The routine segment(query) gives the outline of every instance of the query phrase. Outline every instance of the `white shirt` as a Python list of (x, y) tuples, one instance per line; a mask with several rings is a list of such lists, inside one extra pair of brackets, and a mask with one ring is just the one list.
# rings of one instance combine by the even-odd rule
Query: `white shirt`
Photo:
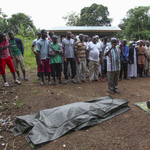
[(100, 44), (98, 43), (94, 44), (93, 42), (90, 42), (88, 46), (89, 56), (89, 60), (95, 61), (99, 61), (100, 59), (99, 58), (101, 49), (100, 51)]

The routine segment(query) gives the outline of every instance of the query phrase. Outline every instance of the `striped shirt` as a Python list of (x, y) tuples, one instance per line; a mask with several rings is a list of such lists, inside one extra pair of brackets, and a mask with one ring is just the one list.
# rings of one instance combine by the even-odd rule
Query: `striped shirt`
[(86, 58), (86, 45), (84, 41), (82, 43), (80, 40), (76, 42), (75, 47), (75, 51), (78, 55), (78, 58), (81, 60), (85, 60)]
[[(110, 52), (108, 56), (106, 56), (107, 58), (107, 71), (119, 71), (120, 69), (120, 55), (121, 49), (120, 51), (119, 46), (118, 48), (117, 46), (113, 48)], [(105, 55), (111, 48), (111, 45), (109, 46), (107, 46), (104, 52)]]

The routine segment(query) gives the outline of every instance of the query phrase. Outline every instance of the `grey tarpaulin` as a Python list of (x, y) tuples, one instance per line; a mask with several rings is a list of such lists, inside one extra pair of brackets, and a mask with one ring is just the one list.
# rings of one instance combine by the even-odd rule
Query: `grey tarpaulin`
[(109, 96), (106, 97), (103, 97), (93, 100), (82, 102), (78, 102), (50, 109), (42, 110), (39, 113), (35, 114), (28, 115), (22, 116), (17, 116), (15, 121), (16, 125), (15, 127), (11, 129), (11, 131), (15, 136), (23, 133), (28, 132), (27, 136), (26, 134), (26, 139), (28, 143), (32, 143), (35, 145), (41, 144), (45, 142), (51, 141), (57, 138), (58, 138), (71, 130), (78, 130), (85, 127), (95, 125), (118, 115), (125, 112), (131, 108), (127, 106), (129, 101), (125, 100), (114, 99)]

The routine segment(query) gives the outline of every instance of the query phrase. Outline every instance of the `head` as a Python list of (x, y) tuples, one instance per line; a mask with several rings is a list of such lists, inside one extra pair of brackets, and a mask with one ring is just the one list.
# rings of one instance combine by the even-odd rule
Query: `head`
[(67, 31), (66, 34), (67, 39), (69, 39), (73, 36), (72, 35), (71, 31)]
[(41, 35), (42, 39), (46, 39), (47, 37), (47, 32), (44, 28), (42, 31), (41, 29)]
[(71, 36), (71, 37), (73, 40), (75, 36), (74, 35), (73, 33)]
[(107, 42), (107, 37), (104, 37), (103, 39), (103, 43), (106, 44)]
[(127, 42), (126, 38), (125, 40), (124, 38), (123, 40), (122, 43), (123, 41), (123, 46), (126, 46)]
[(140, 41), (140, 47), (144, 46), (143, 45), (143, 41), (141, 39)]
[(0, 42), (4, 42), (6, 39), (6, 37), (4, 33), (0, 32)]
[(146, 41), (146, 46), (149, 47), (149, 41)]
[(88, 42), (88, 35), (85, 35), (84, 41), (87, 42)]
[(134, 42), (130, 41), (129, 43), (129, 47), (132, 47), (132, 43)]
[(74, 38), (75, 44), (77, 42), (77, 38), (75, 36)]
[(84, 37), (82, 33), (80, 35), (79, 33), (79, 38), (82, 43)]
[(38, 38), (42, 37), (41, 36), (41, 32), (39, 30), (38, 32)]
[(116, 47), (117, 41), (117, 40), (114, 36), (112, 39), (111, 37), (111, 45), (113, 45), (113, 43)]
[(53, 31), (49, 31), (49, 35), (52, 39), (52, 37), (54, 34), (54, 32)]
[(10, 39), (13, 40), (14, 40), (14, 35), (13, 31), (9, 31), (8, 34)]
[(95, 45), (97, 42), (97, 37), (95, 36), (92, 37), (92, 41)]
[(53, 35), (52, 38), (54, 44), (56, 44), (58, 39), (59, 38), (55, 35)]
[(97, 38), (97, 43), (99, 39), (99, 36), (98, 35), (94, 36)]
[(137, 46), (140, 45), (140, 41), (137, 41)]

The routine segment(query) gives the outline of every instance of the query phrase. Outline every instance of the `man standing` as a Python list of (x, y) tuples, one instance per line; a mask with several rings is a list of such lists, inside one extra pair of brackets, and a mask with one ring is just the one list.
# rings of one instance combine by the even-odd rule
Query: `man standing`
[(93, 41), (89, 43), (87, 51), (87, 59), (89, 62), (89, 80), (90, 84), (93, 80), (95, 80), (99, 82), (98, 77), (98, 73), (99, 75), (98, 70), (98, 69), (100, 62), (99, 64), (100, 60), (102, 65), (103, 62), (102, 53), (100, 49), (100, 46), (97, 42), (97, 37), (94, 36), (92, 40)]
[(47, 32), (44, 28), (42, 31), (41, 29), (41, 38), (38, 40), (36, 44), (36, 49), (39, 63), (38, 61), (38, 72), (42, 73), (41, 74), (42, 81), (41, 84), (42, 85), (46, 84), (44, 82), (44, 77), (43, 77), (44, 75), (45, 69), (48, 74), (48, 84), (51, 84), (50, 79), (51, 65), (50, 67), (48, 53), (50, 41), (46, 39), (47, 37)]
[(109, 91), (107, 91), (111, 94), (118, 93), (118, 94), (121, 93), (117, 90), (118, 88), (118, 80), (120, 68), (120, 52), (122, 56), (123, 54), (122, 49), (122, 45), (120, 45), (120, 48), (116, 46), (117, 42), (117, 39), (115, 38), (111, 38), (111, 45), (107, 47), (106, 48), (104, 52), (105, 56), (107, 56), (107, 71), (108, 83), (108, 87)]
[(24, 52), (24, 48), (22, 40), (18, 38), (15, 38), (14, 35), (13, 31), (9, 31), (8, 34), (10, 38), (9, 42), (11, 47), (10, 50), (11, 48), (11, 52), (13, 57), (13, 61), (14, 67), (16, 71), (18, 76), (17, 78), (18, 80), (20, 79), (20, 75), (19, 71), (18, 64), (19, 63), (21, 67), (23, 73), (24, 79), (25, 80), (27, 81), (28, 79), (25, 74), (25, 66), (23, 58)]
[(74, 65), (74, 51), (75, 43), (73, 39), (71, 37), (72, 35), (70, 31), (67, 31), (66, 36), (66, 37), (62, 42), (63, 51), (64, 55), (64, 70), (65, 80), (65, 84), (68, 84), (68, 62), (70, 62), (72, 75), (72, 80), (70, 80), (74, 83), (77, 83), (74, 78), (75, 78)]
[(76, 42), (75, 47), (76, 62), (77, 76), (77, 81), (80, 85), (81, 83), (81, 81), (85, 83), (87, 82), (85, 81), (86, 75), (86, 45), (84, 41), (83, 40), (83, 34), (79, 34), (79, 38), (80, 40)]
[(107, 37), (104, 37), (102, 42), (100, 44), (100, 48), (102, 52), (103, 60), (102, 69), (101, 67), (102, 73), (102, 81), (106, 81), (104, 79), (105, 74), (106, 76), (107, 70), (107, 59), (104, 53), (105, 49), (109, 44), (107, 44)]
[(52, 41), (49, 45), (49, 47), (50, 63), (52, 67), (52, 75), (54, 79), (54, 81), (53, 85), (57, 85), (56, 84), (55, 74), (56, 72), (59, 79), (59, 83), (62, 84), (64, 83), (61, 81), (61, 77), (62, 63), (62, 57), (63, 51), (62, 47), (60, 43), (57, 43), (58, 37), (55, 35), (54, 34), (52, 38), (53, 42)]
[(123, 56), (120, 56), (121, 62), (121, 66), (120, 75), (119, 79), (122, 80), (122, 74), (124, 71), (124, 79), (130, 80), (129, 79), (128, 77), (127, 79), (127, 72), (129, 57), (129, 46), (127, 44), (127, 40), (125, 39), (123, 39), (123, 44), (122, 48), (123, 52)]
[(54, 34), (54, 32), (53, 31), (49, 31), (49, 35), (48, 40), (51, 42), (53, 42), (52, 37)]
[(134, 44), (135, 44), (134, 40), (133, 43), (131, 40), (129, 50), (129, 57), (128, 72), (128, 76), (130, 77), (137, 78), (137, 69), (138, 55), (137, 48), (136, 50)]
[(141, 76), (139, 77), (144, 77), (145, 79), (145, 76), (143, 76), (143, 69), (145, 62), (145, 54), (146, 52), (144, 47), (143, 46), (143, 41), (141, 41), (143, 40), (139, 41), (139, 45), (137, 46), (136, 47), (136, 48), (138, 52), (138, 72), (139, 76), (137, 77)]

